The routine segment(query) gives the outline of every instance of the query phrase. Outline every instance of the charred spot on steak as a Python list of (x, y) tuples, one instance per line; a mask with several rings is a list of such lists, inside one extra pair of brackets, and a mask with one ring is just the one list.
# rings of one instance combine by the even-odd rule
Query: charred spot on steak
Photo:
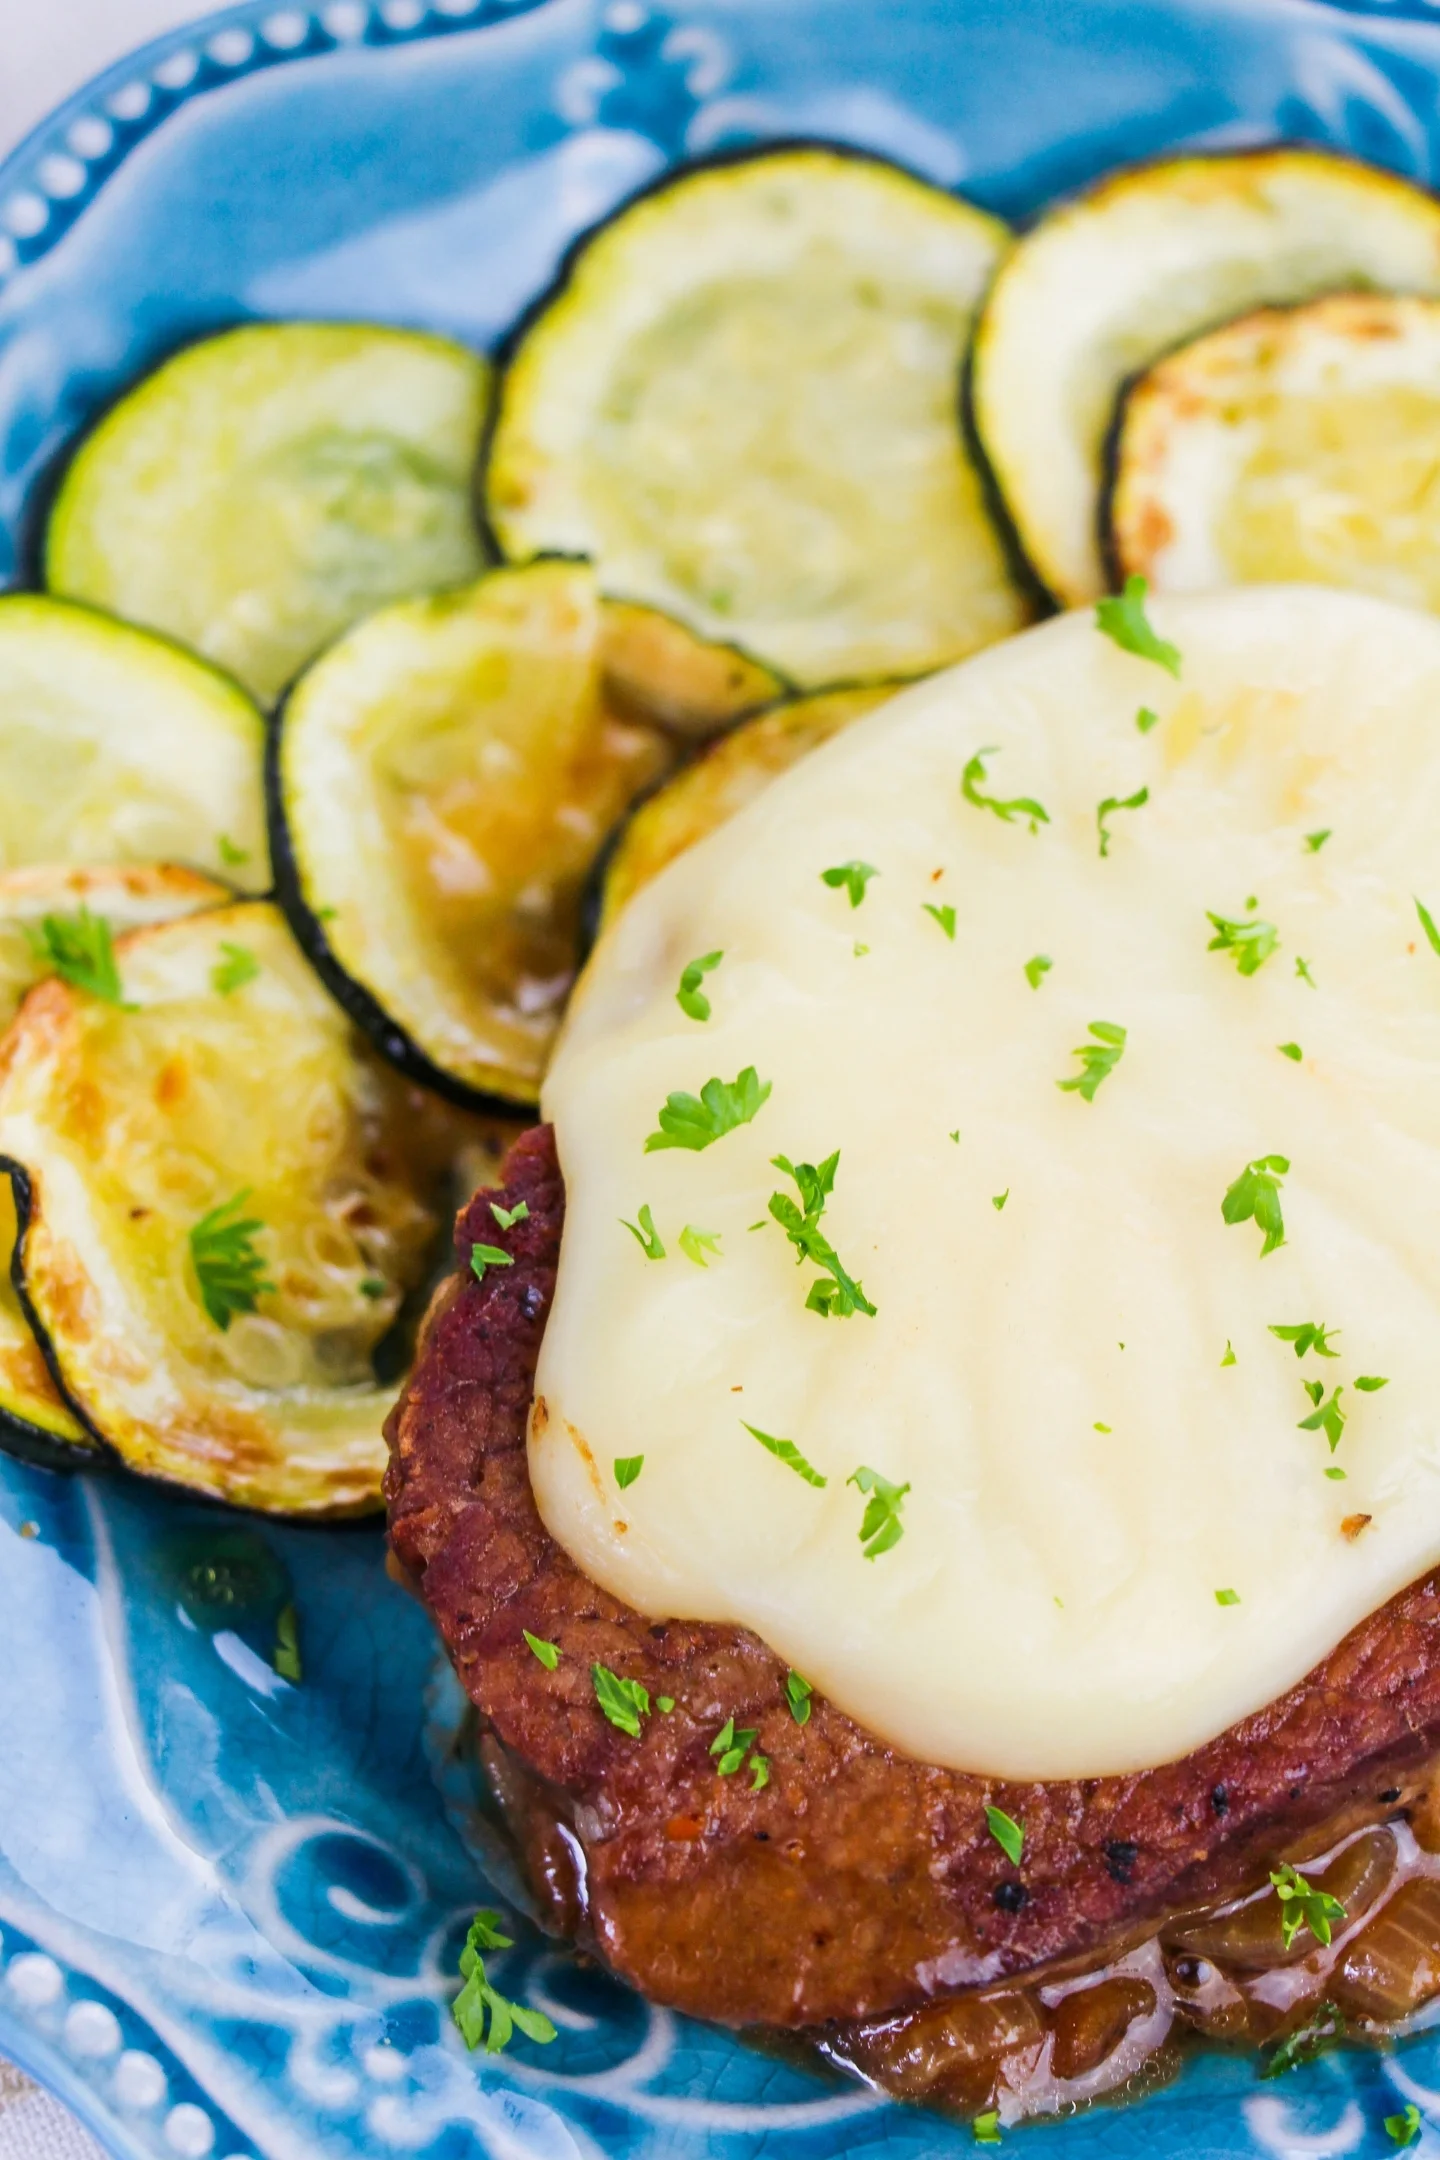
[(1024, 1884), (1018, 1881), (1006, 1881), (996, 1886), (992, 1894), (994, 1904), (1003, 1911), (1012, 1914), (1019, 1913), (1029, 1901), (1029, 1892)]
[(1105, 1846), (1106, 1866), (1113, 1880), (1123, 1885), (1128, 1885), (1132, 1878), (1134, 1866), (1139, 1854), (1139, 1846), (1135, 1842), (1126, 1840), (1111, 1840)]

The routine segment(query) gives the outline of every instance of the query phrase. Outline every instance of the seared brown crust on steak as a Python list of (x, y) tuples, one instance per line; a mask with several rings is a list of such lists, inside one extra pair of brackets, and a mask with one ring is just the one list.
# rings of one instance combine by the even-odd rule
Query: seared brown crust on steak
[[(414, 1375), (391, 1420), (387, 1491), (393, 1552), (420, 1589), (469, 1694), (505, 1749), (527, 1766), (583, 1851), (582, 1926), (613, 1968), (655, 1999), (722, 2022), (798, 2026), (881, 2015), (956, 1989), (1075, 1959), (1146, 1932), (1159, 1916), (1236, 1893), (1277, 1857), (1316, 1848), (1318, 1828), (1383, 1816), (1407, 1774), (1440, 1746), (1440, 1577), (1426, 1577), (1363, 1623), (1292, 1692), (1178, 1763), (1131, 1776), (1032, 1785), (995, 1782), (919, 1763), (889, 1748), (819, 1696), (803, 1728), (787, 1710), (784, 1664), (744, 1629), (648, 1620), (587, 1580), (542, 1526), (527, 1477), (526, 1427), (538, 1350), (554, 1287), (565, 1198), (550, 1129), (541, 1126), (516, 1143), (500, 1191), (476, 1195), (456, 1228), (462, 1265), (473, 1242), (495, 1242), (490, 1200), (530, 1210), (504, 1237), (516, 1264), (458, 1277), (433, 1311)], [(609, 1724), (596, 1704), (590, 1669), (597, 1662), (676, 1702), (673, 1713), (650, 1715), (637, 1741)], [(709, 1744), (732, 1715), (770, 1760), (769, 1786), (718, 1775)], [(1024, 1823), (1023, 1862), (1014, 1868), (985, 1827), (987, 1802)], [(553, 1674), (526, 1647), (524, 1629), (561, 1648)]]

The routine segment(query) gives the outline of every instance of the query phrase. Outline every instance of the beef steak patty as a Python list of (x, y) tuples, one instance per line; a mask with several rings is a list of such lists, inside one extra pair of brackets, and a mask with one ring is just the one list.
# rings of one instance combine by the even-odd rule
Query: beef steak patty
[[(1440, 1575), (1419, 1581), (1362, 1623), (1290, 1693), (1177, 1763), (1127, 1776), (1032, 1784), (998, 1782), (918, 1762), (888, 1747), (818, 1695), (803, 1726), (787, 1707), (785, 1666), (755, 1635), (735, 1627), (647, 1619), (587, 1580), (542, 1525), (530, 1488), (525, 1435), (537, 1355), (554, 1288), (565, 1199), (551, 1129), (539, 1126), (516, 1143), (499, 1190), (477, 1194), (456, 1225), (461, 1270), (432, 1308), (413, 1378), (390, 1420), (387, 1492), (393, 1553), (428, 1605), (464, 1686), (494, 1738), (501, 1775), (525, 1780), (532, 1798), (529, 1866), (553, 1912), (649, 1997), (712, 2020), (789, 2027), (884, 2016), (943, 1994), (1087, 1957), (1149, 1932), (1161, 1916), (1239, 1893), (1278, 1856), (1319, 1849), (1325, 1832), (1385, 1815), (1409, 1776), (1440, 1747)], [(675, 1704), (644, 1719), (638, 1740), (606, 1721), (591, 1683), (598, 1663)], [(710, 1744), (732, 1716), (769, 1760), (769, 1784), (719, 1774)], [(469, 1249), (496, 1236), (490, 1200), (530, 1210), (505, 1236), (515, 1264), (473, 1278)], [(1013, 1866), (986, 1827), (987, 1803), (1024, 1824), (1023, 1858)], [(524, 1630), (560, 1648), (553, 1673), (527, 1647)]]

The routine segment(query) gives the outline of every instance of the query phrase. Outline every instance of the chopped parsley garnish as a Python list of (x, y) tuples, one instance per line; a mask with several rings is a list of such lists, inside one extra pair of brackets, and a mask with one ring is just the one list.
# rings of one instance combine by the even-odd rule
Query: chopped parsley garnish
[(858, 908), (864, 898), (868, 881), (880, 873), (876, 866), (854, 858), (843, 864), (826, 869), (821, 874), (822, 883), (834, 890), (844, 889), (848, 894), (852, 909)]
[(1303, 1060), (1303, 1052), (1301, 1046), (1294, 1042), (1288, 1042), (1276, 1046), (1281, 1054), (1292, 1061), (1299, 1062)]
[(1357, 1390), (1368, 1393), (1376, 1392), (1390, 1384), (1387, 1376), (1363, 1375), (1357, 1377), (1353, 1383)]
[(1024, 1838), (1023, 1826), (1002, 1810), (992, 1805), (987, 1805), (985, 1809), (986, 1822), (988, 1831), (1013, 1865), (1018, 1866), (1023, 1852)]
[(372, 1301), (381, 1299), (389, 1295), (389, 1285), (383, 1277), (367, 1276), (361, 1279), (358, 1286), (361, 1294)]
[(1097, 629), (1122, 649), (1160, 666), (1177, 678), (1181, 671), (1181, 654), (1175, 645), (1159, 637), (1149, 622), (1145, 610), (1147, 580), (1138, 573), (1126, 578), (1122, 594), (1103, 598), (1096, 603), (1095, 618)]
[(998, 1212), (1003, 1210), (1008, 1200), (1011, 1190), (1007, 1188), (1000, 1194), (992, 1197), (991, 1203), (993, 1208)]
[(512, 1227), (517, 1223), (528, 1220), (530, 1211), (526, 1202), (522, 1200), (512, 1209), (507, 1209), (494, 1202), (490, 1202), (490, 1212), (498, 1227), (504, 1231)]
[(1050, 971), (1053, 965), (1052, 959), (1046, 954), (1036, 954), (1024, 964), (1024, 973), (1032, 990), (1039, 988), (1044, 975)]
[(811, 1714), (813, 1689), (812, 1684), (793, 1669), (787, 1672), (786, 1683), (787, 1702), (794, 1722), (802, 1726), (808, 1722)]
[(760, 1753), (752, 1753), (748, 1767), (751, 1772), (751, 1790), (756, 1793), (769, 1784), (769, 1759)]
[(656, 1696), (656, 1707), (663, 1715), (668, 1715), (675, 1710), (675, 1698), (667, 1695)]
[(1254, 1159), (1227, 1189), (1222, 1202), (1222, 1218), (1227, 1225), (1236, 1225), (1252, 1219), (1265, 1234), (1260, 1257), (1266, 1257), (1285, 1242), (1280, 1192), (1282, 1179), (1290, 1170), (1288, 1158), (1273, 1154)]
[(647, 1689), (635, 1680), (620, 1677), (602, 1664), (596, 1663), (591, 1666), (592, 1685), (598, 1706), (608, 1721), (631, 1737), (640, 1738), (641, 1718), (650, 1714), (650, 1701)]
[(846, 1482), (857, 1486), (861, 1493), (869, 1496), (858, 1535), (862, 1545), (864, 1559), (873, 1560), (896, 1545), (903, 1535), (903, 1525), (900, 1519), (904, 1499), (911, 1489), (909, 1482), (899, 1486), (868, 1466), (860, 1466)]
[(272, 1660), (272, 1666), (277, 1675), (293, 1684), (300, 1684), (302, 1677), (302, 1666), (299, 1642), (297, 1610), (293, 1602), (285, 1605), (277, 1615), (275, 1644)]
[(1295, 963), (1295, 976), (1306, 983), (1311, 989), (1317, 987), (1310, 971), (1309, 964), (1303, 957), (1297, 956)]
[(613, 1470), (617, 1486), (623, 1490), (633, 1484), (638, 1478), (642, 1470), (645, 1458), (643, 1454), (614, 1459)]
[(547, 1671), (554, 1671), (558, 1664), (560, 1653), (557, 1645), (533, 1634), (528, 1630), (522, 1630), (525, 1642), (533, 1654)]
[(647, 1258), (653, 1260), (665, 1259), (666, 1249), (657, 1231), (650, 1206), (646, 1203), (638, 1210), (638, 1225), (623, 1218), (619, 1219), (640, 1245)]
[(980, 784), (987, 779), (985, 760), (997, 753), (997, 746), (987, 746), (976, 753), (967, 763), (962, 774), (961, 787), (962, 798), (975, 807), (990, 811), (1004, 822), (1013, 822), (1017, 817), (1027, 819), (1033, 834), (1040, 824), (1049, 822), (1048, 814), (1039, 802), (1029, 797), (1002, 799), (980, 792)]
[(812, 1284), (805, 1307), (825, 1317), (850, 1318), (857, 1310), (873, 1318), (877, 1309), (867, 1298), (861, 1284), (847, 1273), (834, 1249), (817, 1227), (834, 1185), (839, 1156), (838, 1150), (818, 1166), (807, 1163), (794, 1164), (782, 1154), (771, 1159), (773, 1165), (795, 1181), (804, 1211), (786, 1193), (771, 1194), (767, 1209), (797, 1251), (797, 1266), (808, 1260), (825, 1272)]
[(824, 1488), (828, 1481), (826, 1476), (818, 1473), (795, 1443), (790, 1439), (771, 1435), (741, 1419), (742, 1425), (767, 1451), (789, 1467), (806, 1482), (816, 1488)]
[(1330, 1330), (1322, 1323), (1307, 1323), (1272, 1325), (1267, 1330), (1277, 1338), (1292, 1345), (1297, 1360), (1313, 1350), (1316, 1355), (1329, 1358), (1337, 1358), (1342, 1354), (1329, 1347), (1332, 1334), (1338, 1339), (1339, 1330)]
[(852, 953), (854, 957), (862, 957), (868, 955), (870, 948), (868, 944), (857, 941), (853, 944)]
[(1136, 713), (1136, 725), (1139, 732), (1147, 733), (1159, 723), (1160, 716), (1157, 712), (1150, 708), (1142, 706)]
[(1226, 918), (1207, 910), (1207, 918), (1216, 931), (1206, 949), (1232, 952), (1235, 956), (1238, 972), (1243, 976), (1253, 976), (1280, 944), (1275, 925), (1261, 919), (1242, 920)]
[(988, 2145), (998, 2145), (1001, 2141), (999, 2110), (992, 2109), (974, 2117), (972, 2124), (973, 2139), (977, 2144)]
[(1402, 2112), (1383, 2118), (1383, 2126), (1391, 2141), (1398, 2147), (1409, 2145), (1418, 2137), (1422, 2126), (1422, 2118), (1418, 2106), (1412, 2102), (1406, 2104)]
[(1428, 942), (1435, 953), (1440, 954), (1440, 931), (1427, 908), (1416, 897), (1414, 902), (1419, 920)]
[(1127, 1039), (1127, 1030), (1118, 1024), (1102, 1021), (1089, 1022), (1089, 1033), (1096, 1038), (1095, 1043), (1076, 1046), (1072, 1053), (1082, 1061), (1082, 1073), (1055, 1083), (1061, 1091), (1077, 1091), (1086, 1102), (1093, 1102), (1097, 1089), (1113, 1071), (1123, 1055)]
[(1306, 1431), (1324, 1430), (1332, 1455), (1340, 1441), (1346, 1422), (1346, 1414), (1340, 1407), (1341, 1386), (1335, 1387), (1327, 1399), (1324, 1395), (1323, 1382), (1305, 1382), (1306, 1391), (1315, 1407), (1310, 1415), (1300, 1421), (1297, 1428)]
[(717, 1759), (717, 1774), (724, 1776), (734, 1775), (739, 1770), (746, 1754), (757, 1736), (757, 1728), (736, 1729), (732, 1714), (711, 1743), (709, 1753)]
[(1099, 1421), (1095, 1421), (1092, 1429), (1103, 1434), (1111, 1434), (1112, 1428), (1109, 1424)]
[(1238, 1362), (1231, 1341), (1227, 1338), (1225, 1353), (1220, 1362), (1221, 1368), (1233, 1366)]
[(234, 1316), (255, 1311), (260, 1295), (274, 1292), (276, 1286), (265, 1273), (265, 1263), (255, 1246), (255, 1238), (267, 1228), (262, 1220), (238, 1213), (250, 1196), (248, 1187), (206, 1214), (189, 1232), (189, 1248), (203, 1306), (214, 1325), (226, 1332)]
[(948, 940), (954, 941), (956, 927), (956, 911), (953, 905), (922, 903), (924, 911), (935, 920)]
[(1232, 1588), (1216, 1589), (1214, 1594), (1216, 1605), (1223, 1607), (1238, 1605), (1241, 1601), (1238, 1593)]
[(1346, 1919), (1346, 1909), (1342, 1902), (1326, 1892), (1313, 1888), (1293, 1866), (1285, 1864), (1270, 1874), (1270, 1882), (1281, 1904), (1281, 1920), (1283, 1947), (1288, 1953), (1302, 1929), (1308, 1928), (1319, 1944), (1328, 1947), (1332, 1939), (1332, 1922)]
[(660, 1129), (646, 1138), (645, 1153), (674, 1148), (700, 1151), (739, 1126), (752, 1121), (771, 1093), (771, 1082), (760, 1083), (754, 1066), (744, 1068), (731, 1083), (714, 1076), (704, 1084), (699, 1097), (687, 1092), (672, 1092), (656, 1117)]
[(707, 1267), (706, 1251), (715, 1257), (722, 1257), (720, 1250), (719, 1233), (712, 1233), (687, 1224), (680, 1234), (679, 1243), (682, 1254), (701, 1268)]
[(683, 971), (676, 994), (676, 1002), (687, 1016), (698, 1022), (707, 1021), (711, 1014), (710, 1001), (700, 987), (703, 976), (718, 966), (724, 957), (723, 951), (715, 951), (689, 962)]
[(500, 1248), (489, 1244), (478, 1242), (472, 1246), (470, 1254), (470, 1267), (476, 1280), (483, 1283), (488, 1267), (514, 1266), (513, 1257)]
[(1307, 2024), (1281, 2041), (1268, 2058), (1260, 2074), (1263, 2080), (1273, 2078), (1314, 2060), (1344, 2039), (1346, 2032), (1344, 2017), (1335, 2005), (1327, 2001), (1321, 2004), (1314, 2016)]
[(70, 985), (99, 1000), (118, 1007), (125, 1003), (109, 922), (93, 914), (83, 904), (74, 915), (46, 914), (38, 931), (31, 929), (26, 933), (37, 960)]
[(255, 980), (261, 972), (260, 964), (251, 950), (241, 945), (228, 941), (221, 941), (219, 949), (223, 957), (212, 969), (210, 978), (212, 986), (219, 995), (229, 996)]
[(1306, 848), (1311, 852), (1318, 852), (1332, 835), (1332, 829), (1327, 828), (1308, 833), (1304, 836)]
[(241, 847), (226, 833), (221, 832), (217, 837), (217, 847), (222, 862), (230, 867), (239, 867), (250, 860), (249, 851)]
[(1344, 1469), (1338, 1466), (1332, 1465), (1326, 1467), (1323, 1473), (1327, 1480), (1338, 1481), (1345, 1481), (1348, 1474)]
[(1117, 811), (1138, 809), (1148, 803), (1149, 791), (1147, 786), (1143, 786), (1127, 798), (1106, 797), (1097, 805), (1096, 818), (1099, 841), (1099, 852), (1102, 859), (1108, 856), (1111, 837), (1107, 823), (1109, 816)]
[(500, 1932), (500, 1915), (490, 1908), (478, 1911), (468, 1932), (459, 1967), (464, 1984), (452, 2004), (452, 2017), (468, 2049), (473, 2050), (483, 2042), (486, 2053), (495, 2054), (506, 2048), (516, 2028), (535, 2043), (548, 2044), (557, 2038), (557, 2030), (547, 2015), (509, 2000), (498, 1992), (487, 1980), (482, 1952), (513, 1947), (513, 1939)]

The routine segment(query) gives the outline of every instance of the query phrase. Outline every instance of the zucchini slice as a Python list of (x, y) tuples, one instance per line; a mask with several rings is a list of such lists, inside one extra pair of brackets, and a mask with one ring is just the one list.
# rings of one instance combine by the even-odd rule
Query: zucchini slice
[(1025, 555), (1045, 588), (1063, 605), (1082, 605), (1107, 589), (1097, 530), (1104, 441), (1123, 382), (1181, 341), (1258, 305), (1302, 300), (1342, 287), (1440, 293), (1440, 202), (1398, 176), (1315, 149), (1287, 147), (1213, 156), (1188, 156), (1121, 172), (1044, 216), (1002, 265), (978, 326), (972, 358), (971, 401), (974, 424)]
[(68, 1401), (87, 1427), (133, 1469), (236, 1504), (279, 1513), (340, 1516), (378, 1506), (385, 1451), (380, 1427), (396, 1392), (376, 1366), (407, 1296), (422, 1286), (437, 1221), (426, 1199), (443, 1182), (442, 1127), (416, 1092), (358, 1045), (349, 1022), (322, 990), (273, 904), (247, 901), (129, 934), (116, 947), (125, 1004), (119, 1007), (54, 978), (29, 994), (0, 1054), (0, 1158), (12, 1174), (21, 1226), (15, 1275), (23, 1306)]
[(601, 867), (598, 929), (603, 930), (618, 911), (672, 859), (732, 817), (778, 776), (823, 742), (906, 686), (902, 683), (871, 683), (816, 693), (780, 704), (733, 728), (641, 802), (616, 833)]
[(57, 495), (46, 536), (45, 567), (48, 587), (167, 633), (231, 672), (268, 705), (312, 656), (357, 618), (398, 597), (473, 577), (484, 559), (471, 501), (472, 474), (489, 393), (489, 366), (479, 355), (438, 337), (363, 324), (252, 324), (192, 345), (162, 365), (116, 405), (81, 446)]
[(264, 722), (250, 698), (230, 679), (167, 642), (82, 606), (41, 596), (0, 595), (0, 871), (36, 864), (185, 863), (249, 890), (264, 891), (270, 883), (263, 800)]
[(927, 671), (1006, 634), (1026, 618), (960, 428), (958, 375), (974, 311), (1010, 236), (1003, 224), (899, 168), (869, 156), (822, 145), (760, 151), (687, 170), (634, 200), (579, 246), (552, 295), (523, 330), (502, 375), (484, 482), (488, 519), (507, 557), (520, 560), (551, 549), (594, 558), (607, 593), (657, 604), (717, 639), (736, 639), (802, 686)]
[[(86, 952), (104, 957), (103, 935), (83, 935), (82, 912), (103, 923), (113, 936), (140, 925), (177, 918), (234, 899), (230, 889), (191, 872), (168, 866), (138, 866), (107, 870), (44, 868), (0, 874), (0, 1034), (10, 1026), (28, 989), (53, 972), (54, 951), (75, 971), (82, 971)], [(17, 1226), (9, 1179), (0, 1175), (0, 1446), (52, 1464), (94, 1458), (95, 1443), (61, 1398), (26, 1319), (10, 1275)], [(82, 942), (78, 951), (63, 938), (67, 927), (82, 927)], [(47, 939), (46, 921), (58, 926)]]
[(724, 726), (782, 696), (790, 687), (782, 676), (735, 645), (711, 643), (659, 608), (610, 599), (603, 604), (601, 622), (601, 663), (608, 701), (627, 718), (646, 722), (684, 740), (705, 740)]
[(1115, 437), (1108, 511), (1110, 548), (1120, 576), (1139, 571), (1158, 589), (1195, 592), (1248, 582), (1302, 581), (1346, 586), (1440, 613), (1440, 301), (1347, 293), (1292, 309), (1259, 311), (1186, 346), (1137, 379), (1124, 398)]
[(708, 694), (717, 700), (712, 727), (769, 678), (732, 653), (707, 648), (684, 629), (630, 610), (614, 622), (588, 564), (555, 560), (490, 573), (471, 586), (382, 611), (354, 629), (314, 665), (284, 703), (272, 745), (270, 800), (280, 897), (330, 988), (395, 1062), (459, 1102), (533, 1106), (577, 958), (580, 894), (604, 838), (631, 802), (677, 762), (681, 745), (648, 717), (663, 711), (693, 732)]

